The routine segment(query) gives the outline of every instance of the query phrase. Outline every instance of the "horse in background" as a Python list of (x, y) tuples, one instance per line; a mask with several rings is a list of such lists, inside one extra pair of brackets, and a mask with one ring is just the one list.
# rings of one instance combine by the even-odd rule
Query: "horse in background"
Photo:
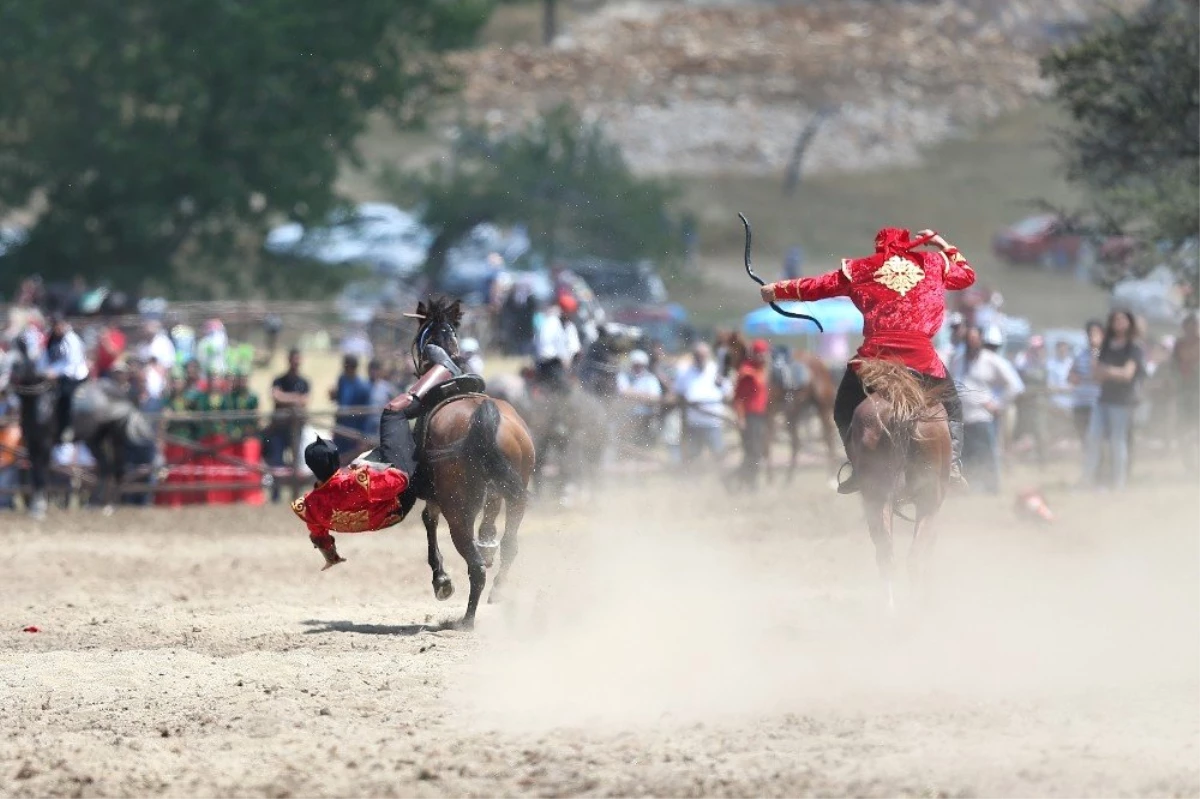
[(860, 481), (862, 500), (885, 592), (887, 612), (895, 612), (893, 536), (893, 518), (898, 506), (911, 504), (915, 507), (914, 536), (908, 559), (911, 587), (928, 593), (928, 570), (935, 539), (932, 523), (948, 492), (951, 457), (951, 444), (946, 412), (939, 393), (926, 389), (919, 377), (902, 364), (877, 360), (864, 360), (859, 363), (859, 375), (869, 396), (855, 410), (847, 449), (852, 467)]
[(101, 378), (84, 383), (77, 388), (72, 399), (71, 422), (76, 440), (86, 444), (96, 463), (96, 484), (94, 498), (100, 501), (106, 514), (111, 514), (115, 505), (121, 501), (127, 465), (127, 453), (131, 446), (144, 447), (155, 440), (153, 427), (121, 386), (109, 378)]
[[(837, 438), (833, 415), (836, 386), (828, 366), (816, 355), (801, 351), (786, 357), (771, 357), (768, 396), (768, 423), (766, 468), (768, 479), (773, 479), (774, 471), (769, 455), (770, 446), (775, 437), (776, 425), (781, 421), (790, 441), (790, 458), (786, 478), (790, 482), (794, 477), (801, 445), (800, 427), (815, 413), (819, 421), (826, 452), (827, 468), (831, 474), (837, 466)], [(721, 373), (728, 378), (733, 378), (750, 353), (749, 343), (739, 331), (723, 334), (717, 343), (716, 351), (722, 354)]]

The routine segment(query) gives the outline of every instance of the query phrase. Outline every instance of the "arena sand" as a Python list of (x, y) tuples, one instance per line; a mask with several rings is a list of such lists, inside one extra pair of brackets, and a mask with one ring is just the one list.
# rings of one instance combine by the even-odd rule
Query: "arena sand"
[(792, 489), (770, 488), (756, 497), (730, 498), (711, 475), (617, 483), (591, 508), (567, 512), (540, 505), (527, 518), (508, 602), (482, 608), (476, 634), (437, 628), (465, 606), (466, 572), (443, 530), (443, 551), (458, 591), (446, 605), (433, 600), (419, 521), (374, 536), (341, 536), (346, 563), (326, 573), (287, 506), (54, 515), (41, 526), (11, 515), (0, 518), (0, 796), (662, 795), (787, 796), (1199, 795), (1200, 789), (1200, 545), (1196, 486), (1172, 480), (1122, 496), (1050, 494), (1061, 521), (1048, 531), (1025, 527), (1012, 516), (1009, 498), (952, 500), (940, 524), (934, 605), (922, 609), (904, 591), (898, 619), (882, 617), (873, 550), (854, 499), (839, 498), (808, 474)]

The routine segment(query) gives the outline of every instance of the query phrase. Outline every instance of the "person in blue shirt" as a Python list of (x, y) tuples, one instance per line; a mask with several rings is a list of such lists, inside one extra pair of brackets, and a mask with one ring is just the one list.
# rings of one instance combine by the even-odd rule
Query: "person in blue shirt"
[[(359, 374), (359, 358), (355, 355), (346, 355), (343, 359), (343, 370), (330, 394), (331, 399), (337, 404), (339, 410), (345, 408), (363, 408), (371, 404), (371, 387), (367, 380)], [(343, 456), (368, 449), (370, 445), (354, 437), (335, 433), (334, 442), (339, 453)], [(335, 422), (337, 426), (361, 432), (366, 430), (366, 416), (360, 413), (356, 415), (348, 414), (340, 414), (336, 416)]]

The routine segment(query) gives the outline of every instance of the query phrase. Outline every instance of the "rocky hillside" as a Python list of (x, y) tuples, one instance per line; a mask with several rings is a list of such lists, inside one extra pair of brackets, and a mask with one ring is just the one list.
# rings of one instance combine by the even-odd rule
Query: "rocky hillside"
[[(612, 4), (576, 23), (549, 48), (489, 48), (457, 56), (466, 76), (465, 101), (470, 110), (500, 129), (515, 126), (547, 105), (568, 99), (588, 117), (602, 119), (635, 168), (644, 173), (777, 173), (785, 167), (798, 135), (820, 107), (833, 110), (809, 148), (805, 171), (859, 170), (916, 160), (921, 148), (1045, 95), (1047, 88), (1038, 75), (1037, 57), (1103, 6), (1093, 0), (934, 0), (923, 2), (828, 0), (787, 4), (651, 2), (643, 1)], [(1117, 7), (1134, 7), (1140, 0), (1116, 0)]]

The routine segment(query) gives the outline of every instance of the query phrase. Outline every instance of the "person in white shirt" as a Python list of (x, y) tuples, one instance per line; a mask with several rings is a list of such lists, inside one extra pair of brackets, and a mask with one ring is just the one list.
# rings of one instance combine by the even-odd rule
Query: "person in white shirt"
[(196, 346), (197, 357), (206, 376), (223, 375), (227, 370), (226, 356), (229, 344), (228, 337), (223, 323), (218, 319), (207, 320), (204, 327), (204, 332)]
[(57, 441), (61, 442), (71, 422), (71, 403), (76, 387), (90, 376), (84, 343), (68, 322), (60, 315), (53, 316), (51, 333), (41, 357), (39, 368), (43, 375), (58, 382), (59, 392), (57, 411), (58, 422)]
[(692, 364), (681, 371), (676, 380), (674, 390), (684, 405), (684, 414), (682, 452), (684, 462), (693, 461), (706, 450), (718, 459), (723, 450), (723, 427), (725, 420), (725, 389), (708, 345), (702, 342), (693, 347)]
[(629, 369), (617, 374), (617, 394), (626, 401), (630, 422), (630, 439), (633, 444), (643, 447), (649, 447), (656, 442), (662, 392), (662, 386), (656, 376), (649, 371), (650, 359), (646, 352), (635, 349), (629, 353)]
[(964, 422), (963, 457), (965, 467), (976, 473), (968, 475), (971, 484), (979, 486), (991, 493), (998, 493), (1000, 468), (997, 419), (1026, 388), (1015, 368), (997, 353), (985, 348), (982, 331), (976, 326), (967, 331), (964, 349), (952, 358), (949, 373), (958, 384), (963, 406)]
[(459, 352), (463, 362), (462, 367), (465, 372), (473, 374), (482, 375), (484, 368), (484, 362), (480, 352), (480, 346), (478, 340), (472, 337), (464, 338), (460, 343)]
[(551, 304), (544, 309), (535, 333), (534, 348), (538, 382), (553, 390), (561, 390), (566, 388), (566, 373), (579, 351), (579, 343), (578, 334), (573, 324), (563, 316), (562, 308), (557, 304)]
[(169, 372), (176, 364), (176, 347), (161, 325), (157, 320), (150, 320), (145, 324), (146, 343), (142, 346), (139, 355), (148, 363), (156, 363), (161, 368)]

